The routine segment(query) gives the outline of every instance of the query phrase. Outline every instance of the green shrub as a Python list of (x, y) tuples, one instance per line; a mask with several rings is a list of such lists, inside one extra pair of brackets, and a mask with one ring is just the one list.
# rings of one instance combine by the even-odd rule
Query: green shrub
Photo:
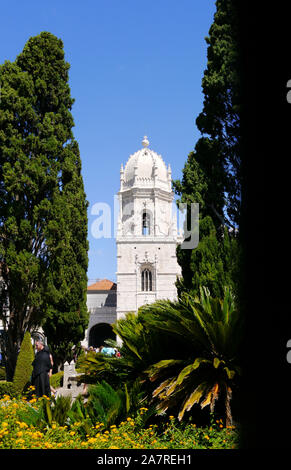
[(29, 406), (30, 404), (31, 403), (27, 404), (22, 407), (18, 407), (17, 412), (17, 416), (19, 421), (26, 423), (29, 427), (35, 426), (39, 429), (44, 428), (47, 424), (43, 417), (42, 409), (40, 407), (36, 409), (32, 406)]
[(1, 382), (2, 380), (6, 380), (6, 374), (5, 367), (0, 367), (0, 378)]
[(51, 375), (50, 380), (50, 385), (55, 389), (62, 387), (63, 383), (63, 378), (64, 372), (62, 371), (59, 372)]
[(32, 363), (34, 359), (34, 353), (31, 341), (31, 336), (29, 332), (26, 332), (23, 339), (18, 356), (14, 375), (13, 382), (18, 393), (22, 393), (25, 388), (30, 382), (30, 380), (33, 368)]
[(104, 380), (102, 382), (95, 385), (89, 385), (89, 395), (86, 407), (89, 415), (93, 424), (99, 421), (103, 422), (106, 428), (114, 424), (119, 420), (126, 416), (126, 397), (124, 392), (121, 389), (115, 390)]
[(67, 396), (59, 396), (50, 400), (45, 399), (41, 401), (42, 410), (42, 414), (48, 426), (52, 426), (53, 422), (57, 423), (61, 426), (64, 426), (68, 418), (68, 414), (71, 408), (72, 400), (71, 395)]
[(76, 364), (76, 370), (79, 366), (80, 368), (80, 363), (81, 365), (86, 356), (85, 351), (82, 349), (77, 359)]
[(14, 397), (17, 395), (15, 387), (13, 382), (1, 381), (0, 382), (0, 399), (5, 395), (10, 395), (8, 396)]

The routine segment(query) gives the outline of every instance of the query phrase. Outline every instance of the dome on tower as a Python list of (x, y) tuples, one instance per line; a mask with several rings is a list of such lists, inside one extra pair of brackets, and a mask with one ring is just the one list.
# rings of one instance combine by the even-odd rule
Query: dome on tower
[(149, 142), (146, 136), (145, 136), (142, 142), (143, 148), (142, 148), (130, 156), (125, 166), (124, 171), (122, 169), (123, 177), (123, 186), (125, 190), (135, 185), (140, 186), (145, 186), (149, 187), (151, 186), (160, 187), (165, 189), (169, 189), (169, 178), (171, 181), (170, 168), (169, 166), (168, 170), (161, 156), (149, 148)]

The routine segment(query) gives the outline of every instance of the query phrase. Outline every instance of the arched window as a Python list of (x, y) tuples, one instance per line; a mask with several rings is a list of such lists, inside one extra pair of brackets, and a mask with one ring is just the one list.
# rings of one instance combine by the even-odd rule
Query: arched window
[(150, 235), (150, 217), (148, 212), (147, 211), (143, 211), (142, 218), (142, 235)]
[(143, 270), (141, 274), (141, 290), (144, 291), (152, 291), (153, 289), (152, 277), (152, 273), (150, 269), (147, 268)]

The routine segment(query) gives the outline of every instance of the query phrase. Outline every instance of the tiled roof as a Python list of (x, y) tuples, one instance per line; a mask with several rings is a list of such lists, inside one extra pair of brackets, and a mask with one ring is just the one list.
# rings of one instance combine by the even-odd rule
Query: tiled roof
[(116, 286), (117, 287), (115, 283), (107, 279), (103, 279), (103, 280), (98, 281), (91, 285), (87, 288), (88, 291), (93, 290), (116, 290)]

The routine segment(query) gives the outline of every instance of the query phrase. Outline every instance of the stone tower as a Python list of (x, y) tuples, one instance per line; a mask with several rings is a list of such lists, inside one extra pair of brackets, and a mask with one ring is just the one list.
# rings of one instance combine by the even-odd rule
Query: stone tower
[(149, 142), (146, 135), (142, 142), (142, 148), (130, 156), (125, 166), (121, 165), (120, 173), (119, 210), (118, 226), (116, 239), (117, 247), (117, 319), (121, 318), (129, 311), (137, 311), (140, 306), (147, 303), (151, 303), (158, 299), (176, 299), (177, 295), (175, 284), (177, 275), (182, 274), (176, 258), (176, 245), (183, 240), (177, 233), (177, 223), (173, 206), (173, 194), (171, 186), (171, 170), (170, 165), (166, 166), (161, 156), (149, 148)]

